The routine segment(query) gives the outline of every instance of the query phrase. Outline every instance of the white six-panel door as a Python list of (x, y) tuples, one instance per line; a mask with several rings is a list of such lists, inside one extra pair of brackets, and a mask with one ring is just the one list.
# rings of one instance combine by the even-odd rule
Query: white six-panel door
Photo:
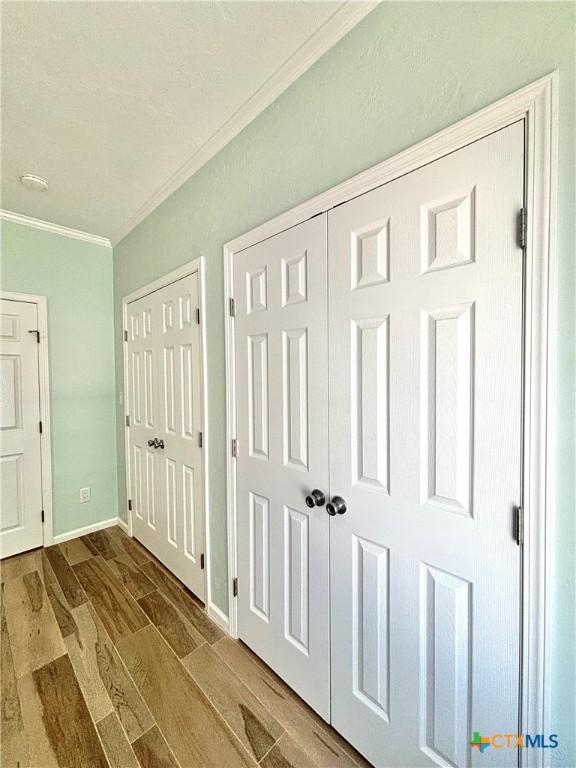
[(329, 718), (329, 527), (325, 506), (307, 507), (304, 499), (314, 489), (328, 493), (328, 368), (327, 345), (326, 220), (324, 214), (248, 249), (235, 256), (234, 291), (236, 306), (235, 356), (237, 391), (237, 475), (239, 636), (324, 717)]
[(130, 432), (129, 443), (133, 534), (201, 599), (205, 599), (204, 554), (203, 457), (201, 444), (202, 420), (202, 358), (200, 328), (196, 318), (200, 300), (198, 273), (194, 273), (128, 304), (128, 380)]
[(40, 410), (37, 332), (38, 326), (37, 305), (32, 303), (2, 299), (0, 305), (0, 434), (1, 446), (0, 469), (0, 556), (5, 557), (37, 547), (43, 544), (42, 523), (41, 439), (39, 430)]
[(517, 244), (517, 215), (523, 203), (523, 124), (519, 122), (329, 212), (330, 398), (330, 491), (345, 498), (349, 510), (331, 521), (331, 608), (332, 724), (377, 766), (428, 766), (511, 765), (515, 758), (507, 750), (470, 750), (472, 731), (514, 734), (518, 728), (520, 551), (513, 536), (515, 506), (520, 503), (522, 288), (523, 251)]

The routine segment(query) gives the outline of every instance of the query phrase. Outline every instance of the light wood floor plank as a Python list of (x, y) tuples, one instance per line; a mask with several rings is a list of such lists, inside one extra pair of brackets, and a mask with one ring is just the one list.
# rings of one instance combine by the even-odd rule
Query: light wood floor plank
[(133, 748), (138, 758), (141, 768), (180, 768), (179, 764), (169, 747), (157, 726), (155, 726), (133, 743)]
[(56, 578), (53, 570), (44, 551), (39, 558), (40, 562), (40, 570), (39, 574), (43, 583), (61, 633), (64, 638), (77, 632), (77, 628), (68, 603)]
[(263, 768), (315, 768), (317, 764), (285, 733), (277, 744), (273, 747), (260, 763)]
[(4, 604), (4, 585), (1, 586), (0, 611), (0, 681), (2, 686), (1, 695), (1, 710), (0, 735), (2, 742), (6, 743), (11, 738), (22, 732), (24, 727), (18, 690), (16, 674), (13, 661), (11, 645), (6, 622)]
[(93, 553), (89, 550), (80, 538), (76, 538), (59, 544), (60, 548), (66, 559), (71, 566), (93, 557)]
[(65, 653), (64, 643), (47, 595), (37, 570), (7, 582), (4, 586), (4, 601), (7, 628), (10, 639), (16, 677), (20, 677), (57, 658)]
[(113, 707), (129, 740), (133, 741), (140, 736), (154, 724), (154, 719), (127, 672), (112, 642), (108, 636), (93, 607), (89, 604), (73, 610), (74, 617), (79, 629), (79, 637), (69, 637), (66, 641), (70, 657), (86, 699), (97, 720), (99, 711), (104, 717)]
[(143, 597), (156, 589), (156, 586), (150, 580), (125, 552), (115, 556), (107, 561), (107, 565), (114, 573), (119, 581), (135, 599)]
[(141, 567), (144, 572), (171, 601), (202, 636), (211, 644), (215, 643), (225, 635), (209, 618), (202, 607), (184, 590), (164, 568), (150, 561)]
[(203, 637), (190, 625), (169, 601), (157, 590), (138, 600), (139, 604), (150, 620), (157, 628), (179, 658), (182, 658), (193, 651), (205, 642)]
[(136, 565), (140, 566), (145, 564), (150, 561), (150, 556), (146, 549), (138, 542), (134, 539), (127, 536), (124, 532), (120, 531), (117, 536), (120, 540), (122, 549), (133, 561)]
[(325, 768), (349, 768), (359, 763), (352, 757), (354, 750), (297, 697), (295, 693), (252, 654), (245, 650), (239, 642), (227, 637), (214, 646), (215, 652), (219, 655), (255, 695), (308, 755), (315, 765)]
[(183, 673), (183, 667), (154, 627), (148, 626), (136, 634), (120, 640), (117, 647), (121, 656), (173, 752), (182, 766), (200, 766), (216, 768), (254, 765), (239, 742), (209, 703), (206, 697), (189, 675)]
[(182, 661), (211, 702), (254, 757), (258, 761), (268, 752), (284, 732), (283, 728), (242, 682), (222, 661), (209, 645), (205, 644)]
[(43, 705), (40, 699), (31, 672), (18, 680), (18, 688), (24, 723), (24, 731), (15, 738), (2, 743), (2, 768), (6, 766), (13, 768), (52, 768), (58, 766), (58, 759), (47, 733)]
[(82, 536), (81, 539), (90, 552), (95, 556), (101, 555), (106, 560), (116, 556), (119, 552), (113, 541), (112, 537), (108, 534), (107, 530), (101, 530)]
[(96, 726), (102, 742), (107, 759), (111, 768), (139, 768), (139, 763), (128, 741), (120, 723), (115, 713), (112, 713), (97, 723)]
[(86, 595), (68, 562), (57, 544), (44, 550), (65, 597), (71, 608), (76, 607), (86, 602), (87, 598)]
[(114, 642), (140, 629), (148, 623), (148, 619), (134, 600), (118, 581), (112, 572), (100, 557), (96, 557), (73, 566), (79, 580), (91, 601), (106, 630)]
[(74, 609), (75, 622), (78, 632), (65, 638), (66, 648), (76, 676), (92, 718), (95, 723), (114, 711), (113, 705), (101, 676), (98, 661), (98, 647), (99, 643), (98, 632), (93, 618), (91, 605), (89, 603)]
[(5, 583), (11, 580), (19, 577), (38, 569), (38, 557), (41, 553), (43, 549), (37, 549), (25, 553), (6, 558), (0, 561), (0, 582)]
[(74, 768), (81, 766), (85, 768), (108, 768), (108, 764), (72, 668), (69, 658), (65, 655), (34, 671), (33, 677), (44, 712), (43, 718), (47, 735), (53, 750), (57, 756), (59, 765)]

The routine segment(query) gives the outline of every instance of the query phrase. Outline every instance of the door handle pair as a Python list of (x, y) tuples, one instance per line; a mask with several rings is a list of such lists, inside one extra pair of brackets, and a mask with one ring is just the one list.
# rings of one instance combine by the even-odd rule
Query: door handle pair
[[(330, 516), (334, 516), (338, 514), (343, 514), (346, 512), (347, 508), (345, 500), (339, 496), (334, 496), (328, 504), (326, 504), (326, 511)], [(310, 494), (306, 496), (306, 504), (309, 508), (313, 508), (316, 506), (324, 506), (326, 498), (323, 492), (318, 489), (314, 489)]]
[(165, 445), (163, 439), (154, 438), (148, 440), (148, 446), (151, 447), (164, 449)]

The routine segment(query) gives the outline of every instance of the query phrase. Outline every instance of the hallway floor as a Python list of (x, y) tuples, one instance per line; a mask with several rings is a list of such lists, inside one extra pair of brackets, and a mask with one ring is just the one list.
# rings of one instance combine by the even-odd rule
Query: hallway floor
[(367, 766), (366, 762), (242, 644), (229, 638), (208, 618), (203, 607), (150, 553), (116, 527), (4, 560), (0, 566), (2, 585), (1, 653), (2, 709), (1, 734), (2, 766), (25, 768), (49, 766), (131, 768), (191, 768), (195, 766), (261, 766), (265, 768)]

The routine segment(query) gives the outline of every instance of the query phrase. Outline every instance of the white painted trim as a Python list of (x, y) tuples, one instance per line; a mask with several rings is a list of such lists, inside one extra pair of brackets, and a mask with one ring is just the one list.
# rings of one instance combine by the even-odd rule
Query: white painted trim
[(0, 209), (0, 220), (4, 220), (32, 228), (46, 231), (61, 236), (80, 240), (109, 248), (112, 247), (111, 241), (107, 238), (38, 219), (26, 216), (22, 214)]
[(40, 436), (41, 452), (41, 472), (42, 502), (44, 511), (43, 540), (44, 547), (52, 544), (54, 539), (53, 528), (53, 501), (52, 478), (51, 437), (50, 395), (49, 353), (48, 332), (48, 305), (46, 296), (27, 294), (0, 290), (0, 298), (10, 300), (32, 303), (37, 305), (38, 330), (40, 331), (40, 344), (38, 350), (39, 364), (40, 419), (42, 423), (42, 432)]
[[(209, 460), (208, 398), (206, 324), (205, 258), (200, 256), (123, 297), (122, 302), (122, 310), (123, 326), (122, 331), (123, 359), (124, 407), (124, 423), (129, 412), (127, 343), (125, 339), (125, 333), (128, 329), (128, 319), (127, 312), (129, 304), (167, 286), (176, 281), (198, 272), (200, 321), (200, 349), (202, 365), (201, 378), (202, 391), (201, 395), (202, 411), (201, 419), (203, 438), (203, 493), (204, 515), (205, 590), (207, 607), (211, 604), (211, 561), (210, 538)], [(126, 490), (126, 499), (131, 498), (131, 478), (129, 448), (130, 440), (130, 427), (124, 424), (125, 444)], [(132, 512), (127, 510), (128, 522), (123, 525), (131, 537), (133, 535)]]
[(111, 239), (114, 246), (143, 220), (147, 216), (222, 149), (324, 54), (377, 6), (377, 2), (359, 2), (355, 0), (348, 0), (340, 7), (290, 56), (188, 160), (153, 193), (125, 224), (116, 231)]
[(117, 523), (120, 528), (128, 535), (130, 535), (129, 526), (127, 522), (122, 519), (122, 518), (118, 517)]
[(214, 623), (218, 625), (222, 630), (228, 634), (230, 634), (229, 629), (229, 622), (228, 618), (215, 604), (207, 602), (207, 613)]
[(232, 581), (237, 575), (237, 539), (236, 535), (237, 527), (236, 504), (236, 461), (232, 456), (232, 442), (236, 437), (236, 393), (235, 370), (235, 321), (230, 312), (230, 300), (234, 298), (233, 265), (234, 251), (224, 245), (224, 313), (225, 347), (226, 407), (226, 439), (225, 454), (226, 458), (227, 528), (228, 580), (227, 578), (229, 633), (234, 638), (238, 638), (237, 617), (237, 604), (233, 595)]
[(119, 518), (110, 518), (110, 519), (98, 522), (54, 536), (52, 543), (57, 544), (77, 538), (81, 536), (118, 525), (123, 526)]
[[(514, 122), (524, 119), (526, 128), (526, 205), (528, 212), (528, 244), (526, 250), (525, 362), (523, 486), (523, 505), (525, 513), (525, 537), (522, 567), (523, 591), (521, 733), (550, 733), (550, 607), (552, 562), (551, 537), (555, 507), (555, 413), (557, 320), (556, 247), (558, 96), (558, 72), (553, 72), (399, 154), (232, 240), (224, 246), (227, 433), (227, 518), (228, 522), (229, 586), (236, 573), (235, 461), (231, 458), (230, 442), (235, 435), (234, 322), (228, 311), (228, 302), (233, 293), (232, 275), (234, 254), (305, 220), (416, 169)], [(546, 750), (523, 750), (522, 765), (531, 768), (547, 768), (550, 759)], [(229, 590), (229, 623), (232, 636), (237, 636), (236, 602)]]

